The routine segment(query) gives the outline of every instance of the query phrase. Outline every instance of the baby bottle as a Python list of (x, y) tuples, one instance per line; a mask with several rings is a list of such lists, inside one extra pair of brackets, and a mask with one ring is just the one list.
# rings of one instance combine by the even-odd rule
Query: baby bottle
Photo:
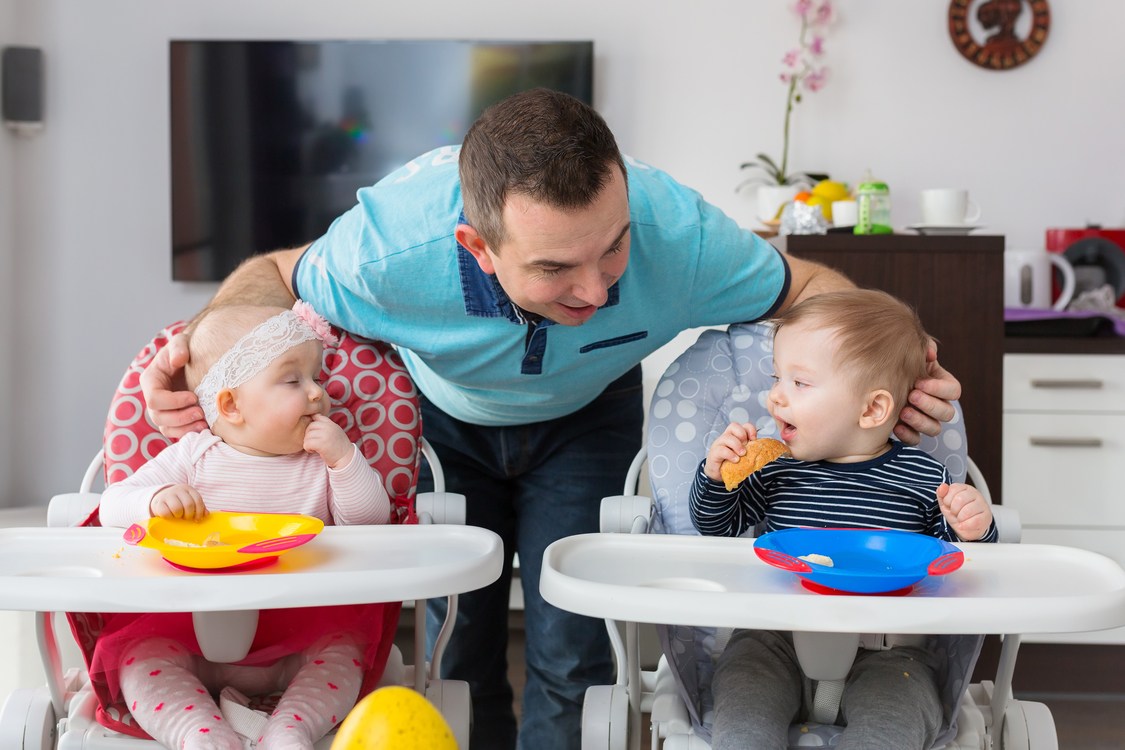
[(868, 171), (856, 189), (856, 197), (858, 218), (852, 233), (859, 235), (880, 234), (890, 234), (894, 232), (891, 223), (891, 205), (889, 188), (886, 183), (874, 179)]

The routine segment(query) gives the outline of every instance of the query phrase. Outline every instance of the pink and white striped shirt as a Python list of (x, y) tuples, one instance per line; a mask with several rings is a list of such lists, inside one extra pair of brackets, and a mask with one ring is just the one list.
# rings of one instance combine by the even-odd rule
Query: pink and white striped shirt
[(153, 496), (162, 489), (173, 484), (187, 484), (199, 491), (208, 509), (239, 512), (296, 513), (314, 516), (331, 525), (384, 524), (390, 519), (390, 501), (379, 473), (370, 467), (357, 447), (348, 466), (338, 470), (329, 468), (319, 455), (305, 452), (273, 457), (252, 456), (235, 450), (208, 430), (186, 435), (145, 464), (133, 475), (106, 488), (101, 497), (100, 516), (103, 525), (125, 527), (135, 523), (144, 524), (151, 515), (149, 508)]

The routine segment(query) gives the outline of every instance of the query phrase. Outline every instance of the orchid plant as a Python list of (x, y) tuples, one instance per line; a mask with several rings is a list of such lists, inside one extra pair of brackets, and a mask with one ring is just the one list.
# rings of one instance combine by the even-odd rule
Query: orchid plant
[(765, 153), (757, 153), (756, 160), (741, 163), (742, 170), (754, 170), (758, 173), (739, 184), (736, 189), (753, 184), (791, 185), (802, 182), (811, 183), (828, 178), (826, 174), (799, 171), (789, 172), (790, 128), (794, 107), (801, 102), (803, 92), (816, 93), (827, 83), (828, 68), (820, 63), (824, 52), (825, 31), (836, 15), (831, 0), (797, 0), (792, 8), (801, 21), (797, 46), (787, 52), (782, 59), (783, 69), (780, 75), (780, 81), (788, 87), (783, 132), (783, 145), (780, 164)]

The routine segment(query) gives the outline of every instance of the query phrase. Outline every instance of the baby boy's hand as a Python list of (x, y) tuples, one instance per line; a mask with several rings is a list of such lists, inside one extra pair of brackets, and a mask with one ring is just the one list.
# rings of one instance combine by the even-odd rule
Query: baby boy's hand
[(342, 428), (325, 415), (319, 414), (313, 416), (313, 420), (306, 429), (303, 446), (305, 451), (319, 454), (329, 467), (335, 469), (342, 469), (349, 464), (354, 453), (354, 447)]
[(175, 519), (179, 518), (201, 520), (208, 515), (208, 511), (200, 494), (195, 488), (185, 484), (178, 484), (166, 487), (160, 490), (155, 494), (150, 502), (150, 514), (154, 517), (169, 519)]
[(742, 424), (731, 423), (722, 434), (713, 443), (707, 455), (704, 467), (704, 474), (714, 482), (722, 482), (720, 467), (723, 462), (729, 461), (734, 462), (746, 453), (745, 443), (757, 438), (755, 425), (747, 423)]
[(940, 508), (948, 523), (962, 541), (977, 541), (986, 534), (991, 525), (993, 516), (988, 503), (977, 489), (969, 485), (959, 483), (950, 485), (942, 483), (937, 489), (937, 497)]

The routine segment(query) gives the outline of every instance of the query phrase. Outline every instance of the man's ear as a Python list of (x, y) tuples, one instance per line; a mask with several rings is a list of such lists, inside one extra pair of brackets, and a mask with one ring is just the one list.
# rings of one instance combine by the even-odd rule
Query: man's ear
[(479, 234), (476, 229), (466, 224), (458, 224), (455, 230), (455, 237), (458, 243), (471, 253), (484, 273), (491, 275), (495, 273), (495, 269), (487, 243)]
[(888, 419), (896, 416), (893, 396), (887, 390), (880, 389), (867, 393), (864, 409), (860, 416), (859, 424), (860, 428), (869, 429), (884, 425)]
[(237, 425), (243, 423), (243, 418), (239, 409), (235, 392), (230, 388), (223, 388), (217, 396), (217, 404), (218, 416), (230, 424)]

